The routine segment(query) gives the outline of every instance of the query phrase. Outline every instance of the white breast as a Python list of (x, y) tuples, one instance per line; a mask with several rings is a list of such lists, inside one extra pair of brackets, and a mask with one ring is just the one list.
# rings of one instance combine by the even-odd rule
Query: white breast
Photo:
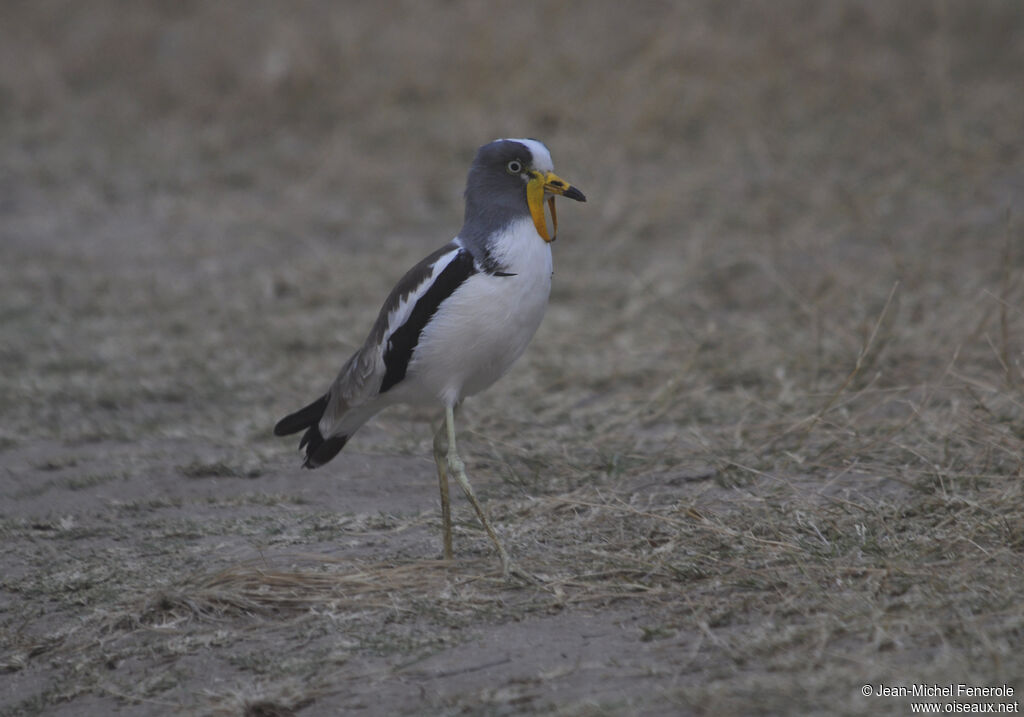
[(553, 265), (550, 246), (539, 237), (530, 219), (526, 218), (510, 225), (490, 246), (491, 255), (510, 276), (498, 276), (482, 273), (472, 275), (445, 301), (424, 330), (409, 366), (409, 376), (420, 389), (428, 393), (430, 399), (451, 403), (484, 390), (504, 374), (523, 352), (539, 326), (548, 303)]

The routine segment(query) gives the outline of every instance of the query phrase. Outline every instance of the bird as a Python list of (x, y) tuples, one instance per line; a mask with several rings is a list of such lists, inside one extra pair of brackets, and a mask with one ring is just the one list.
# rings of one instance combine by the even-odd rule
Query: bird
[[(555, 174), (550, 151), (540, 140), (527, 138), (493, 140), (479, 148), (469, 169), (464, 194), (465, 220), (457, 236), (407, 271), (388, 295), (363, 345), (345, 362), (329, 388), (314, 401), (278, 421), (273, 434), (283, 436), (303, 432), (298, 449), (304, 452), (303, 467), (314, 470), (335, 458), (357, 430), (381, 410), (396, 403), (442, 407), (444, 417), (434, 435), (433, 450), (441, 497), (444, 558), (453, 559), (448, 475), (455, 478), (496, 549), (506, 577), (517, 571), (474, 493), (456, 445), (455, 414), (463, 400), (486, 389), (504, 375), (525, 350), (539, 326), (548, 305), (553, 269), (551, 244), (558, 234), (555, 195), (585, 203), (585, 194)], [(553, 228), (549, 231), (544, 207), (547, 202)]]

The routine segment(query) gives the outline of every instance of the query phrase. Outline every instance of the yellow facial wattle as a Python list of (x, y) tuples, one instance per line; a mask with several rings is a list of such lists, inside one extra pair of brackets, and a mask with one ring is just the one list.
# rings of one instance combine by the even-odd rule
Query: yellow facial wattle
[[(563, 195), (578, 201), (585, 201), (584, 195), (577, 189), (551, 172), (532, 171), (532, 176), (527, 185), (527, 200), (532, 219), (539, 236), (547, 242), (553, 242), (557, 236), (557, 216), (555, 208), (554, 195)], [(552, 231), (549, 235), (544, 209), (544, 196), (548, 194), (548, 205), (550, 209), (552, 220)]]
[[(548, 242), (552, 241), (552, 237), (548, 233), (547, 223), (544, 211), (544, 176), (538, 172), (534, 177), (530, 179), (527, 185), (527, 200), (531, 215), (536, 229), (541, 238)], [(555, 231), (557, 234), (557, 222), (555, 225)], [(550, 198), (553, 206), (553, 197)]]

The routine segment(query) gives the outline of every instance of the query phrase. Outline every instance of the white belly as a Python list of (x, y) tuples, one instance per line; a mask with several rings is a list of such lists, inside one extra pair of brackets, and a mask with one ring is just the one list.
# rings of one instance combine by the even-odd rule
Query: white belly
[(409, 378), (425, 393), (423, 399), (452, 403), (486, 389), (505, 373), (524, 351), (538, 328), (547, 306), (551, 286), (552, 260), (550, 246), (538, 236), (530, 219), (512, 224), (492, 249), (492, 254), (512, 276), (498, 276), (482, 273), (472, 275), (442, 304), (421, 335), (408, 369)]

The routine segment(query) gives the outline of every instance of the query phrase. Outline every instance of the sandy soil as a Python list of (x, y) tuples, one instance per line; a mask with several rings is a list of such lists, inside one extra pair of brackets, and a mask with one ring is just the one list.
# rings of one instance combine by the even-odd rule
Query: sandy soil
[[(1022, 238), (1024, 10), (1012, 3), (869, 5), (842, 2), (565, 4), (378, 3), (374, 5), (43, 1), (2, 5), (0, 28), (0, 714), (447, 715), (908, 714), (911, 698), (862, 696), (862, 685), (1009, 684), (1018, 694), (973, 701), (1012, 704), (1023, 689), (1024, 574)], [(273, 421), (315, 395), (362, 339), (393, 280), (459, 229), (463, 176), (477, 145), (498, 136), (541, 137), (552, 149), (559, 173), (587, 192), (588, 204), (561, 203), (552, 307), (532, 347), (506, 379), (465, 407), (462, 444), (471, 477), (509, 549), (539, 584), (507, 583), (469, 506), (456, 500), (456, 560), (442, 562), (430, 410), (393, 409), (370, 423), (326, 469), (301, 471), (293, 442), (272, 437)]]

